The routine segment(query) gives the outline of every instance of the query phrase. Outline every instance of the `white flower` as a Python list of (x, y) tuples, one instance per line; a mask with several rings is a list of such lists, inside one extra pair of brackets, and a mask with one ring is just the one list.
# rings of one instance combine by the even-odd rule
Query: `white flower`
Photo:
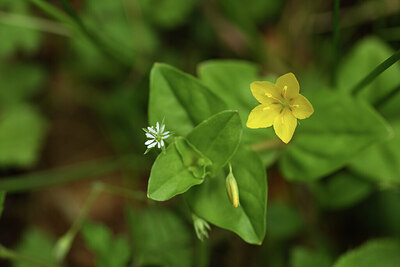
[(154, 126), (150, 126), (146, 128), (143, 128), (144, 131), (146, 136), (149, 140), (146, 141), (145, 144), (147, 147), (147, 151), (146, 149), (145, 154), (151, 150), (153, 148), (157, 146), (157, 148), (162, 149), (164, 152), (165, 148), (165, 144), (164, 140), (170, 137), (171, 133), (168, 131), (164, 132), (165, 128), (164, 119), (161, 123), (157, 122), (155, 128)]

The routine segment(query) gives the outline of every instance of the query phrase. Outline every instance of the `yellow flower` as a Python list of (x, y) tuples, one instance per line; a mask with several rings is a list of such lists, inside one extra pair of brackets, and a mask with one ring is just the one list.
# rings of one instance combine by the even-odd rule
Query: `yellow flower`
[(297, 125), (297, 119), (305, 119), (312, 115), (314, 111), (313, 107), (309, 101), (304, 96), (299, 93), (300, 88), (297, 80), (293, 73), (288, 73), (279, 77), (275, 84), (267, 81), (255, 81), (250, 84), (250, 88), (254, 97), (257, 99), (260, 104), (252, 110), (248, 117), (246, 126), (253, 129), (269, 127), (273, 125), (275, 133), (283, 142), (287, 143), (291, 140)]

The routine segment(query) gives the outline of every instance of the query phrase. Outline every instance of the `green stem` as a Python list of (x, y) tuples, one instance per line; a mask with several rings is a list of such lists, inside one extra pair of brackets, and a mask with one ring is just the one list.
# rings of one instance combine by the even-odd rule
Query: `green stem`
[(397, 62), (400, 58), (400, 49), (379, 65), (370, 73), (354, 87), (352, 91), (354, 95), (358, 95), (362, 89), (370, 83), (378, 76), (392, 65)]
[(43, 0), (30, 0), (31, 2), (46, 13), (59, 21), (60, 21), (74, 28), (74, 30), (78, 30), (73, 20), (64, 12), (55, 7)]
[(10, 250), (6, 248), (2, 245), (0, 243), (0, 258), (6, 259), (15, 262), (19, 262), (24, 263), (28, 266), (48, 267), (53, 267), (58, 266), (58, 265), (47, 263), (35, 258), (30, 257), (23, 255), (20, 254), (14, 251)]
[(398, 85), (394, 90), (390, 91), (391, 92), (380, 99), (376, 102), (375, 101), (374, 105), (378, 110), (384, 106), (390, 99), (394, 99), (392, 98), (399, 93), (400, 93), (400, 85)]
[(0, 180), (0, 189), (11, 193), (28, 191), (61, 184), (68, 183), (79, 180), (94, 178), (100, 175), (113, 172), (122, 168), (127, 167), (136, 169), (147, 168), (149, 163), (142, 158), (144, 157), (138, 157), (130, 155), (126, 155), (119, 158), (110, 158), (89, 162), (76, 164), (71, 166), (30, 174), (14, 177), (7, 177)]
[(339, 20), (340, 4), (340, 0), (335, 0), (334, 3), (333, 24), (333, 54), (332, 52), (333, 58), (332, 81), (332, 86), (335, 87), (337, 83), (337, 74), (339, 58)]
[(40, 18), (32, 17), (18, 14), (8, 13), (0, 11), (0, 23), (13, 26), (26, 28), (56, 34), (69, 37), (71, 34), (69, 30), (62, 25), (59, 24), (52, 21)]

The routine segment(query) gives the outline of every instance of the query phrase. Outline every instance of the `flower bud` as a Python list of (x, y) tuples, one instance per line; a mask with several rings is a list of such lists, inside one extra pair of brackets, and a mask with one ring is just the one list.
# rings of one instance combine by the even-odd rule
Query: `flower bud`
[(203, 238), (208, 238), (208, 231), (211, 229), (209, 225), (206, 221), (199, 217), (194, 214), (192, 214), (193, 223), (197, 237), (202, 241), (205, 239)]
[(230, 171), (227, 177), (226, 178), (226, 187), (227, 191), (230, 201), (235, 208), (237, 208), (239, 205), (239, 191), (236, 180), (232, 172), (232, 170), (230, 166)]

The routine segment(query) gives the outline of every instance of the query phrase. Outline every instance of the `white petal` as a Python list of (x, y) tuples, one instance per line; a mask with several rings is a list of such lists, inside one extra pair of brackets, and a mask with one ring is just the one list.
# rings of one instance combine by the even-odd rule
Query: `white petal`
[(160, 141), (162, 148), (164, 145), (164, 141), (162, 139), (161, 142)]
[(156, 138), (152, 135), (148, 133), (146, 133), (146, 137), (152, 139)]
[(157, 122), (156, 125), (156, 131), (159, 132), (160, 131), (159, 122)]
[(156, 140), (152, 139), (147, 141), (146, 140), (145, 145), (148, 145), (155, 141)]
[(167, 139), (170, 135), (167, 135), (162, 137), (163, 139)]
[(157, 147), (160, 148), (161, 148), (161, 146), (160, 142), (157, 142)]
[(165, 129), (165, 124), (162, 124), (161, 127), (161, 131), (162, 133)]
[(148, 127), (148, 129), (151, 133), (156, 134), (156, 132), (153, 127)]
[(164, 135), (169, 135), (169, 133), (171, 132), (167, 131), (162, 134)]
[(157, 142), (155, 142), (147, 146), (148, 149), (155, 147), (157, 144)]

